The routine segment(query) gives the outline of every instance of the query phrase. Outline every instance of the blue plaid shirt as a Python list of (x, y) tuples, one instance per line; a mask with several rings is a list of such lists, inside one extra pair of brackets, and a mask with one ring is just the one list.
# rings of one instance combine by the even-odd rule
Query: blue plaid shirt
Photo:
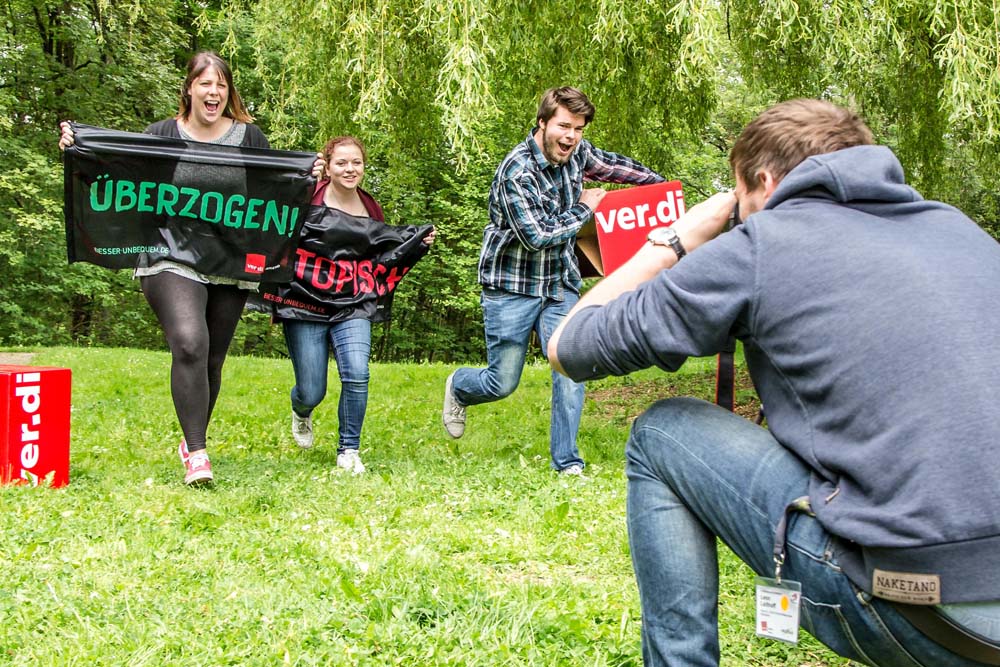
[(490, 223), (486, 226), (479, 264), (479, 282), (486, 287), (524, 295), (564, 300), (565, 288), (578, 293), (582, 282), (574, 251), (576, 233), (593, 216), (590, 208), (579, 202), (584, 180), (614, 183), (649, 184), (666, 180), (633, 159), (596, 148), (583, 139), (565, 165), (553, 165), (547, 161), (532, 134), (509, 153), (499, 166), (491, 187), (489, 199)]

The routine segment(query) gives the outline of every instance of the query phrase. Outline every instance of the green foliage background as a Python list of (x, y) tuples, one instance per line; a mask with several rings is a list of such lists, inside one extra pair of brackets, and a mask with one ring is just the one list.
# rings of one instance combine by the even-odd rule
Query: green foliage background
[[(1000, 142), (1000, 11), (983, 0), (632, 0), (489, 2), (482, 0), (125, 0), (5, 0), (0, 6), (5, 32), (0, 54), (0, 259), (0, 343), (163, 347), (154, 319), (129, 274), (65, 262), (57, 126), (61, 118), (132, 131), (173, 113), (185, 61), (197, 48), (219, 49), (234, 67), (238, 87), (275, 148), (315, 150), (332, 134), (355, 133), (367, 142), (371, 161), (366, 181), (394, 223), (438, 225), (435, 249), (401, 285), (392, 322), (377, 331), (376, 356), (384, 360), (477, 360), (484, 354), (475, 271), (493, 169), (506, 152), (532, 129), (538, 96), (547, 86), (572, 84), (588, 92), (599, 110), (587, 136), (601, 147), (634, 156), (670, 178), (681, 179), (692, 204), (730, 183), (725, 154), (742, 125), (768, 104), (795, 96), (819, 96), (852, 105), (864, 113), (879, 140), (897, 150), (911, 182), (927, 196), (954, 203), (995, 236), (1000, 236), (997, 147)], [(284, 342), (264, 317), (247, 313), (236, 337), (235, 352), (282, 355)]]

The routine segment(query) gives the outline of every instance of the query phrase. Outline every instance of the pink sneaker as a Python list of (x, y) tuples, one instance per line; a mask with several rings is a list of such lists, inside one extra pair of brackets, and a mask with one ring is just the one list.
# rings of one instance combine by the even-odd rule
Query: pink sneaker
[(186, 439), (182, 437), (178, 449), (178, 453), (181, 461), (186, 467), (190, 455), (187, 446)]
[(214, 478), (212, 473), (211, 466), (207, 453), (202, 449), (193, 453), (189, 453), (187, 460), (184, 462), (186, 471), (184, 480), (186, 485), (206, 484), (212, 482)]

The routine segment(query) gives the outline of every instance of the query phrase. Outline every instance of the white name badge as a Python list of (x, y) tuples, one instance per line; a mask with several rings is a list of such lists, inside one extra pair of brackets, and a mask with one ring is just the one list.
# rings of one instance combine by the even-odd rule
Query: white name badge
[(801, 596), (801, 583), (784, 579), (779, 581), (770, 578), (756, 577), (756, 636), (774, 639), (793, 644), (797, 643), (798, 638)]

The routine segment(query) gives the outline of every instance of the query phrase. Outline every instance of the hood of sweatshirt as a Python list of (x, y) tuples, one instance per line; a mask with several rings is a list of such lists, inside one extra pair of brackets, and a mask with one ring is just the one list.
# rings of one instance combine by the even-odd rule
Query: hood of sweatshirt
[(864, 208), (864, 201), (875, 204), (898, 203), (922, 201), (922, 197), (916, 190), (905, 184), (902, 166), (891, 150), (884, 146), (864, 145), (810, 157), (801, 163), (785, 176), (765, 205), (765, 209), (775, 208), (790, 198), (806, 196), (831, 199), (844, 204), (852, 204), (857, 208)]

